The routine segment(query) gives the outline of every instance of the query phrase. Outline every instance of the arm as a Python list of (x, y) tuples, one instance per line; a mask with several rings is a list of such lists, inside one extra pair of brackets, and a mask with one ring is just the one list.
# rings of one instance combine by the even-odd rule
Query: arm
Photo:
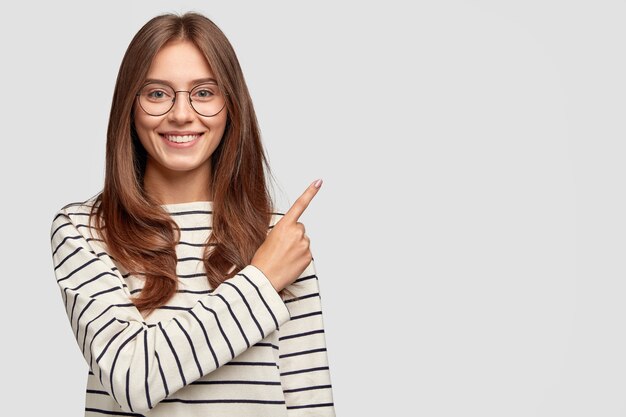
[(287, 322), (278, 330), (279, 342), (279, 365), (282, 385), (289, 417), (317, 416), (334, 417), (335, 413), (333, 399), (325, 337), (319, 284), (313, 259), (301, 276), (292, 284), (288, 288), (300, 299), (289, 299), (284, 301), (290, 311), (291, 320)]
[(117, 269), (112, 267), (95, 253), (65, 210), (61, 209), (53, 219), (50, 232), (54, 270), (69, 320), (78, 345), (92, 372), (99, 377), (103, 387), (119, 404), (124, 412), (145, 413), (167, 396), (225, 364), (277, 329), (290, 318), (288, 309), (265, 275), (254, 266), (249, 265), (199, 300), (191, 309), (184, 311), (170, 320), (160, 322), (155, 325), (145, 323), (140, 313), (130, 300), (124, 282)]

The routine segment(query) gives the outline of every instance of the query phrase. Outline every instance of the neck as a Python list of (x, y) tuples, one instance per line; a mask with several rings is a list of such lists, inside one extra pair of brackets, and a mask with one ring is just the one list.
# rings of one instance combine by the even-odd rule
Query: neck
[(210, 189), (211, 179), (211, 170), (210, 161), (192, 170), (186, 171), (178, 171), (170, 170), (155, 163), (151, 163), (150, 157), (147, 162), (144, 178), (144, 188), (147, 193), (162, 204), (172, 204), (196, 201), (212, 201), (212, 190)]

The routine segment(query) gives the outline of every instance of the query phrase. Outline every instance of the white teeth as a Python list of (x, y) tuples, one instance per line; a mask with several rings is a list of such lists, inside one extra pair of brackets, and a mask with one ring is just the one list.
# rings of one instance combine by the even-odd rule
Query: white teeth
[(173, 142), (180, 143), (184, 143), (189, 142), (199, 137), (201, 135), (181, 135), (183, 136), (177, 135), (164, 135), (166, 139)]

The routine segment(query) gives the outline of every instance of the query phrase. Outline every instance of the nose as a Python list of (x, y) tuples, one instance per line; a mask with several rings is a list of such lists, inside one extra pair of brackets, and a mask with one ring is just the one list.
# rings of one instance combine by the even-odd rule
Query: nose
[(183, 91), (176, 91), (176, 98), (173, 106), (168, 115), (172, 121), (177, 121), (182, 122), (191, 120), (194, 116), (195, 112), (191, 105), (189, 101), (189, 97), (184, 94), (179, 95), (179, 93), (183, 93), (190, 94), (189, 92)]

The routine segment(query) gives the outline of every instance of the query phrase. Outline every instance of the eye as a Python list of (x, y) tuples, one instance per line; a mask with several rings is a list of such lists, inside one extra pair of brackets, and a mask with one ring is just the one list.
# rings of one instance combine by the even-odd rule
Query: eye
[(148, 97), (156, 99), (162, 99), (166, 94), (164, 91), (160, 90), (153, 90), (148, 93)]
[(199, 97), (203, 97), (205, 98), (214, 95), (213, 92), (207, 89), (200, 89), (202, 90), (198, 90), (196, 93)]
[(142, 88), (141, 92), (141, 96), (150, 101), (155, 102), (160, 102), (165, 101), (171, 99), (173, 95), (173, 91), (169, 86), (161, 84), (155, 83), (149, 83)]
[(218, 89), (216, 85), (211, 83), (200, 85), (195, 87), (192, 92), (193, 99), (200, 101), (208, 101), (213, 99), (218, 93)]

